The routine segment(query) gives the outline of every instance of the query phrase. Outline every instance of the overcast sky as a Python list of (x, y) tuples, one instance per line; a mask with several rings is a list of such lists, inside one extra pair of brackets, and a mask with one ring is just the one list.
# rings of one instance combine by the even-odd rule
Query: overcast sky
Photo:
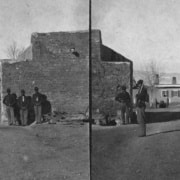
[(160, 65), (164, 71), (176, 72), (180, 72), (180, 0), (110, 0), (93, 0), (93, 27), (96, 28), (101, 29), (102, 33), (102, 39), (104, 44), (108, 46), (130, 59), (133, 60), (135, 69), (143, 69), (143, 64), (152, 60), (157, 61)]
[(5, 50), (13, 41), (17, 41), (19, 47), (27, 47), (30, 43), (30, 39), (32, 32), (43, 32), (64, 31), (87, 30), (89, 26), (88, 20), (89, 16), (88, 8), (89, 0), (0, 0), (0, 59), (7, 58)]
[[(134, 62), (134, 69), (142, 69), (143, 64), (152, 60), (158, 61), (165, 71), (171, 71), (179, 72), (180, 66), (180, 9), (180, 0), (92, 0), (92, 23), (93, 28), (100, 29), (102, 32), (103, 43), (130, 59)], [(70, 31), (73, 30), (83, 30), (88, 29), (88, 15), (89, 17), (88, 6), (89, 0), (8, 0), (0, 0), (0, 59), (7, 58), (5, 51), (6, 47), (11, 44), (13, 40), (17, 41), (18, 45), (27, 47), (30, 43), (30, 37), (32, 32)]]

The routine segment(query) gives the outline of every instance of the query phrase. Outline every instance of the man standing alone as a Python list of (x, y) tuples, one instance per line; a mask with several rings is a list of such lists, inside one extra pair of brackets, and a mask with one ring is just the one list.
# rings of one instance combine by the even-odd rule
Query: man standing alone
[(115, 98), (115, 100), (119, 102), (120, 104), (120, 108), (121, 116), (122, 124), (128, 124), (129, 122), (129, 112), (130, 100), (130, 96), (128, 92), (126, 91), (126, 87), (124, 86), (119, 86), (117, 87), (119, 92), (117, 94)]
[(11, 93), (11, 91), (8, 87), (7, 91), (7, 95), (4, 97), (3, 102), (6, 106), (6, 110), (8, 119), (8, 124), (11, 125), (15, 125), (14, 110), (14, 108), (13, 107), (16, 102), (15, 103), (15, 99), (14, 97)]
[(25, 96), (25, 91), (23, 90), (21, 90), (21, 95), (18, 99), (18, 103), (20, 110), (20, 117), (21, 123), (23, 126), (27, 125), (28, 110), (28, 103), (27, 96)]
[(137, 120), (140, 127), (140, 132), (139, 137), (143, 137), (146, 136), (146, 123), (145, 110), (146, 106), (145, 102), (148, 102), (148, 95), (147, 90), (144, 86), (143, 84), (143, 80), (140, 80), (137, 82), (138, 90), (139, 88), (138, 93), (136, 96), (136, 100), (137, 114)]
[(42, 109), (42, 96), (39, 92), (39, 91), (38, 87), (35, 87), (34, 89), (35, 91), (35, 95), (34, 93), (32, 98), (34, 107), (35, 115), (35, 120), (37, 124), (40, 124), (41, 123)]

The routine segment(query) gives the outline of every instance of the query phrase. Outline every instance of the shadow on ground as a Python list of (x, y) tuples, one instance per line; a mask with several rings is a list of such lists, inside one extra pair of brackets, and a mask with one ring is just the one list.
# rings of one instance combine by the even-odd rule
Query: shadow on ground
[(180, 112), (169, 112), (165, 111), (167, 112), (146, 112), (147, 119), (147, 123), (163, 122), (173, 121), (175, 120), (179, 120), (180, 118)]
[[(179, 120), (180, 118), (180, 112), (166, 111), (162, 112), (146, 112), (147, 123), (152, 123), (165, 122)], [(135, 114), (135, 111), (133, 114), (132, 123), (135, 124), (137, 123), (137, 118)]]
[(172, 130), (159, 132), (147, 135), (145, 136), (154, 136), (155, 135), (167, 133), (176, 132), (180, 131), (180, 129), (175, 129), (177, 130)]

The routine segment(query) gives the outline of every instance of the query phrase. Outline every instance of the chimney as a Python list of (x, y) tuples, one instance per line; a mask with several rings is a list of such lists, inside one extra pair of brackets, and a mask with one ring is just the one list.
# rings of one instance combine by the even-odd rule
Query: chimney
[(159, 84), (159, 74), (156, 74), (155, 76), (155, 80), (154, 84), (157, 85)]
[(172, 77), (172, 84), (176, 84), (177, 82), (176, 77)]

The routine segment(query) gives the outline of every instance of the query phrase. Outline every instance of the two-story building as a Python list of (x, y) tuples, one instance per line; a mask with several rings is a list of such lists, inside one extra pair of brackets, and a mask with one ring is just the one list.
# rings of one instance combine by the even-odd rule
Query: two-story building
[(175, 103), (180, 103), (180, 84), (177, 84), (177, 80), (176, 77), (172, 77), (172, 82), (168, 84), (156, 84), (153, 90), (153, 93), (151, 95), (151, 99), (156, 100), (159, 102), (162, 101), (167, 102), (167, 100), (170, 104)]

